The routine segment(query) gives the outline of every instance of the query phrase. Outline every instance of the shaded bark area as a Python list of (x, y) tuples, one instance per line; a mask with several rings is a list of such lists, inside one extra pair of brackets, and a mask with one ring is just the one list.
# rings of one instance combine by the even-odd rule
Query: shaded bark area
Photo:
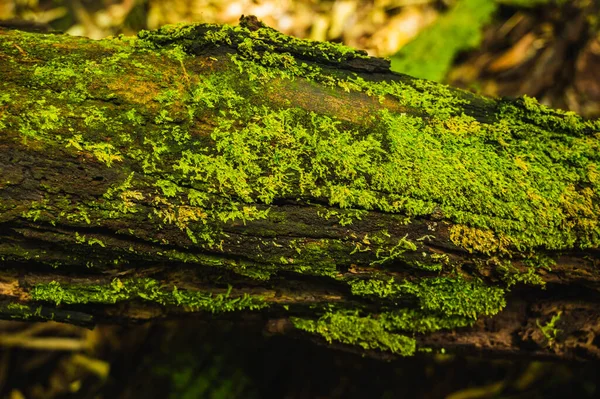
[(82, 325), (180, 317), (263, 322), (267, 331), (311, 339), (347, 350), (385, 358), (439, 350), (552, 358), (599, 359), (599, 206), (600, 122), (545, 108), (532, 99), (492, 99), (388, 72), (386, 61), (333, 44), (314, 43), (286, 37), (249, 17), (238, 27), (207, 25), (170, 26), (132, 38), (96, 40), (0, 30), (0, 288), (2, 317), (32, 320), (52, 319)]

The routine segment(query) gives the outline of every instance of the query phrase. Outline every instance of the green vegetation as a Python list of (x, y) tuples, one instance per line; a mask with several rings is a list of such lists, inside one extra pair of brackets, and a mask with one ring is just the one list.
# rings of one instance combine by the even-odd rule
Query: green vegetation
[(64, 304), (85, 304), (89, 303), (106, 304), (114, 304), (118, 302), (136, 299), (166, 305), (181, 306), (192, 311), (209, 311), (213, 313), (248, 309), (255, 310), (266, 306), (260, 298), (246, 295), (242, 297), (230, 298), (231, 286), (226, 292), (215, 295), (206, 292), (178, 290), (176, 286), (171, 290), (162, 289), (157, 281), (149, 278), (121, 280), (117, 278), (109, 284), (61, 284), (55, 281), (45, 284), (39, 284), (34, 286), (30, 293), (33, 300), (38, 301), (53, 302), (57, 305)]
[(76, 311), (64, 310), (58, 310), (51, 307), (39, 305), (32, 305), (9, 301), (0, 302), (0, 313), (6, 317), (17, 320), (24, 321), (45, 321), (50, 320), (66, 322), (80, 325), (89, 326), (93, 325), (94, 319), (92, 315)]
[(9, 303), (4, 303), (0, 305), (0, 309), (3, 314), (7, 314), (10, 317), (15, 319), (26, 320), (30, 319), (31, 317), (35, 315), (35, 311), (29, 306), (21, 303), (15, 302), (7, 302)]
[(557, 337), (561, 330), (556, 327), (557, 322), (561, 319), (562, 311), (558, 311), (556, 315), (552, 316), (551, 320), (543, 326), (539, 323), (539, 320), (535, 320), (537, 325), (547, 341), (547, 345), (550, 346), (554, 343)]
[(440, 278), (424, 278), (415, 283), (405, 281), (401, 283), (395, 283), (393, 278), (387, 281), (375, 280), (351, 280), (349, 284), (354, 295), (369, 296), (376, 296), (382, 298), (392, 298), (400, 299), (407, 296), (417, 297), (420, 309), (450, 316), (460, 316), (475, 319), (482, 315), (491, 316), (499, 312), (506, 305), (502, 288), (487, 286), (479, 281), (467, 281), (460, 277), (456, 278), (438, 277)]
[(452, 64), (453, 60), (459, 52), (476, 48), (482, 39), (482, 29), (490, 20), (497, 8), (496, 2), (488, 0), (458, 0), (450, 10), (435, 21), (430, 27), (425, 29), (412, 41), (405, 46), (391, 58), (392, 62), (392, 70), (416, 77), (442, 82)]
[[(80, 170), (63, 170), (65, 176), (46, 181), (39, 176), (54, 176), (48, 171), (37, 171), (29, 200), (0, 200), (1, 221), (15, 218), (67, 228), (36, 233), (39, 240), (84, 253), (62, 254), (0, 242), (0, 256), (10, 260), (50, 259), (52, 266), (88, 265), (92, 268), (143, 261), (148, 257), (224, 269), (261, 282), (282, 271), (321, 277), (347, 284), (355, 297), (357, 310), (320, 308), (318, 320), (294, 319), (296, 326), (333, 341), (405, 355), (415, 352), (414, 334), (470, 325), (479, 318), (497, 314), (505, 305), (504, 290), (517, 283), (543, 284), (538, 271), (552, 266), (544, 252), (600, 247), (600, 170), (600, 121), (585, 121), (574, 114), (550, 110), (526, 96), (516, 102), (478, 98), (435, 83), (396, 76), (387, 81), (370, 81), (346, 65), (354, 61), (369, 62), (367, 55), (333, 44), (318, 44), (291, 38), (265, 27), (198, 25), (167, 26), (152, 32), (142, 32), (137, 39), (118, 38), (94, 42), (63, 36), (43, 37), (9, 30), (0, 40), (0, 49), (6, 57), (22, 57), (13, 40), (32, 57), (49, 62), (18, 63), (9, 71), (0, 72), (3, 133), (28, 152), (44, 151), (49, 160), (71, 157), (87, 167), (85, 179), (77, 180)], [(39, 284), (31, 290), (32, 299), (60, 304), (110, 303), (137, 300), (214, 312), (261, 308), (267, 305), (261, 298), (162, 288), (155, 279), (115, 280), (110, 284)], [(425, 245), (434, 238), (495, 267), (505, 282), (497, 286), (468, 276), (459, 260), (430, 251)], [(325, 223), (336, 223), (342, 237), (290, 217), (273, 203), (282, 199), (296, 201)], [(370, 233), (358, 236), (351, 228), (367, 219), (369, 213), (398, 217), (393, 225), (369, 224)], [(345, 277), (342, 270), (351, 265), (372, 269), (371, 279)], [(389, 274), (405, 266), (416, 269), (415, 281), (396, 281)], [(91, 227), (114, 229), (119, 226), (118, 238), (88, 233)], [(385, 307), (367, 313), (369, 299), (381, 299)], [(17, 88), (8, 77), (14, 74), (32, 85)], [(0, 189), (11, 185), (23, 176), (2, 177)], [(477, 115), (480, 106), (498, 110), (499, 115)], [(415, 234), (410, 228), (426, 221), (428, 230)], [(81, 53), (61, 53), (76, 42)], [(279, 226), (289, 226), (283, 235), (288, 241), (278, 241)], [(244, 254), (243, 261), (223, 254)], [(290, 230), (306, 239), (290, 238)], [(338, 61), (347, 63), (331, 71)], [(79, 190), (90, 194), (79, 198)]]
[[(598, 122), (584, 121), (574, 115), (550, 111), (525, 96), (521, 105), (499, 102), (502, 119), (486, 124), (460, 111), (469, 102), (447, 87), (424, 81), (367, 82), (352, 72), (343, 76), (323, 72), (317, 63), (298, 63), (297, 57), (316, 51), (304, 41), (288, 38), (266, 27), (251, 31), (244, 27), (187, 25), (165, 27), (156, 32), (143, 32), (134, 46), (120, 45), (124, 55), (77, 63), (57, 60), (33, 70), (32, 80), (37, 82), (40, 99), (28, 104), (33, 112), (23, 116), (10, 112), (12, 125), (18, 126), (23, 138), (65, 143), (65, 149), (76, 153), (87, 152), (108, 167), (120, 163), (127, 186), (118, 196), (111, 187), (104, 196), (109, 200), (103, 207), (90, 210), (85, 217), (94, 220), (122, 217), (140, 220), (139, 203), (150, 198), (155, 208), (145, 216), (153, 221), (177, 226), (191, 244), (216, 249), (224, 238), (218, 225), (234, 220), (250, 221), (269, 218), (268, 210), (258, 209), (255, 203), (270, 204), (278, 196), (325, 199), (331, 206), (354, 211), (374, 210), (422, 217), (440, 210), (444, 217), (456, 224), (451, 229), (452, 242), (472, 252), (508, 254), (513, 251), (542, 247), (557, 249), (596, 247), (600, 241), (597, 220), (598, 140), (582, 132), (598, 130)], [(417, 114), (382, 109), (372, 115), (370, 130), (335, 117), (291, 107), (276, 109), (265, 104), (262, 96), (283, 79), (292, 81), (301, 78), (379, 98), (395, 98), (399, 107)], [(153, 61), (150, 45), (174, 60), (161, 67), (190, 82), (152, 95), (152, 89), (139, 101), (156, 102), (152, 110), (119, 112), (84, 101), (80, 104), (67, 94), (75, 90), (85, 97), (93, 78), (104, 78), (112, 96), (123, 96), (116, 75), (123, 67), (113, 60), (134, 59), (144, 53), (150, 66)], [(194, 57), (187, 54), (198, 46), (237, 46), (239, 53), (228, 56), (239, 68), (195, 75), (189, 73)], [(215, 147), (209, 150), (204, 139), (190, 140), (194, 120), (217, 110), (216, 125), (209, 136)], [(318, 50), (332, 60), (364, 56), (336, 45), (323, 44)], [(158, 116), (154, 123), (136, 131), (142, 115), (151, 111)], [(76, 132), (78, 123), (95, 127), (85, 139)], [(63, 87), (58, 98), (52, 100), (43, 93), (59, 84)], [(277, 62), (267, 56), (276, 45), (288, 48), (290, 52), (276, 53)], [(82, 117), (58, 113), (72, 108), (77, 103)], [(557, 129), (574, 133), (556, 140)], [(126, 171), (134, 165), (141, 165), (141, 174)], [(100, 53), (103, 45), (118, 46), (118, 42), (100, 41)], [(157, 78), (147, 72), (149, 88)], [(249, 76), (250, 82), (239, 79), (239, 74)], [(62, 125), (69, 118), (70, 128)], [(528, 131), (528, 140), (520, 139)]]
[[(360, 316), (358, 311), (339, 310), (335, 311), (326, 311), (319, 319), (291, 318), (297, 328), (320, 335), (329, 342), (335, 341), (352, 345), (358, 345), (366, 349), (375, 349), (389, 351), (403, 356), (412, 355), (416, 349), (416, 340), (409, 335), (470, 326), (481, 316), (493, 316), (505, 307), (504, 291), (500, 288), (487, 286), (478, 281), (466, 281), (461, 278), (427, 278), (415, 283), (405, 282), (397, 284), (391, 279), (387, 281), (375, 280), (350, 280), (349, 284), (354, 295), (395, 300), (394, 304), (376, 316)], [(416, 308), (410, 307), (411, 298), (419, 301)]]
[(409, 337), (403, 335), (391, 333), (385, 330), (379, 322), (369, 317), (360, 317), (355, 313), (339, 313), (327, 313), (316, 321), (298, 318), (292, 319), (296, 327), (311, 333), (317, 333), (321, 335), (330, 343), (335, 341), (351, 345), (357, 345), (365, 349), (377, 349), (387, 351), (404, 356), (409, 356), (415, 353), (415, 340)]

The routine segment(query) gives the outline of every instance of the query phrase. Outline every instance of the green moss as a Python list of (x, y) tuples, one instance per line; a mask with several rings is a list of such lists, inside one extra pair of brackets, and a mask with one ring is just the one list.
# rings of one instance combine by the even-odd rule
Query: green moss
[(368, 213), (366, 211), (358, 209), (334, 209), (328, 208), (321, 211), (317, 211), (317, 215), (327, 220), (334, 218), (341, 226), (345, 226), (350, 225), (356, 220), (362, 220), (362, 217)]
[(478, 281), (467, 281), (461, 278), (435, 278), (433, 279), (425, 279), (416, 284), (404, 284), (408, 292), (412, 291), (418, 298), (422, 309), (439, 312), (449, 316), (461, 316), (476, 319), (480, 316), (491, 316), (497, 314), (507, 305), (504, 296), (504, 291), (500, 288), (486, 285)]
[(449, 316), (442, 313), (426, 311), (418, 309), (398, 309), (396, 310), (383, 312), (377, 318), (385, 328), (390, 331), (401, 331), (416, 334), (414, 333), (422, 334), (429, 333), (441, 330), (447, 330), (472, 326), (476, 320), (469, 317), (455, 315)]
[(17, 302), (8, 301), (0, 302), (0, 314), (11, 319), (27, 321), (44, 321), (51, 320), (65, 322), (89, 327), (93, 322), (93, 316), (84, 313), (65, 310), (60, 310), (49, 307), (34, 305), (28, 305)]
[[(406, 235), (400, 239), (396, 245), (388, 249), (384, 250), (378, 249), (375, 254), (378, 259), (379, 260), (371, 262), (370, 266), (371, 265), (383, 264), (385, 263), (401, 257), (401, 255), (408, 251), (417, 251), (417, 246), (413, 242), (407, 239), (408, 235)], [(381, 252), (388, 253), (384, 257)]]
[(94, 143), (92, 144), (84, 144), (83, 148), (88, 151), (89, 151), (101, 162), (110, 167), (114, 161), (122, 161), (123, 157), (120, 153), (112, 144), (106, 143)]
[(290, 269), (303, 274), (334, 277), (340, 273), (337, 267), (339, 263), (339, 259), (335, 259), (332, 254), (337, 253), (341, 253), (344, 251), (342, 243), (337, 240), (305, 240), (302, 244), (298, 246), (299, 252), (291, 257)]
[(235, 298), (230, 298), (231, 287), (224, 293), (214, 295), (210, 293), (195, 291), (179, 291), (175, 285), (172, 290), (162, 289), (157, 281), (149, 278), (122, 280), (116, 278), (111, 283), (103, 285), (93, 284), (61, 284), (55, 281), (45, 284), (39, 284), (34, 286), (30, 293), (32, 300), (37, 301), (53, 302), (57, 305), (64, 304), (85, 304), (89, 303), (110, 304), (137, 299), (150, 302), (154, 302), (164, 305), (181, 306), (194, 311), (208, 311), (216, 313), (248, 309), (255, 310), (266, 306), (259, 297), (251, 297), (247, 295)]
[[(384, 307), (379, 313), (361, 317), (358, 312), (343, 311), (326, 311), (323, 316), (316, 320), (297, 318), (291, 318), (297, 328), (323, 336), (329, 342), (335, 341), (358, 346), (367, 349), (380, 349), (403, 355), (412, 355), (416, 349), (415, 339), (404, 334), (412, 335), (472, 326), (481, 316), (492, 316), (502, 310), (506, 303), (501, 289), (487, 286), (478, 281), (467, 281), (461, 278), (425, 278), (416, 283), (405, 282), (396, 284), (393, 279), (387, 281), (375, 280), (351, 280), (349, 283), (353, 294), (367, 297), (374, 296), (395, 301), (393, 306), (386, 306), (384, 300)], [(410, 304), (415, 298), (417, 303)]]
[[(305, 62), (310, 56), (322, 62), (365, 58), (364, 54), (326, 43), (316, 49), (312, 43), (287, 37), (267, 28), (249, 29), (247, 25), (236, 27), (198, 25), (165, 27), (159, 31), (142, 33), (135, 46), (124, 48), (120, 59), (133, 59), (150, 44), (157, 50), (145, 54), (148, 60), (160, 59), (163, 69), (182, 75), (183, 83), (151, 92), (156, 108), (114, 112), (108, 107), (98, 108), (83, 101), (83, 115), (79, 120), (94, 131), (86, 138), (59, 125), (55, 118), (41, 118), (42, 112), (68, 108), (62, 102), (41, 104), (21, 127), (33, 135), (60, 140), (69, 150), (89, 152), (107, 167), (118, 163), (140, 165), (144, 174), (131, 187), (109, 200), (113, 217), (142, 210), (138, 203), (148, 199), (145, 187), (156, 186), (160, 195), (153, 200), (152, 220), (177, 225), (193, 245), (215, 248), (225, 237), (214, 222), (250, 221), (268, 217), (265, 211), (252, 211), (251, 203), (271, 204), (276, 198), (315, 198), (337, 208), (324, 217), (336, 216), (343, 226), (361, 218), (364, 211), (375, 210), (414, 217), (436, 214), (455, 224), (450, 231), (453, 243), (474, 253), (509, 256), (515, 251), (538, 248), (559, 249), (596, 247), (600, 241), (597, 222), (598, 140), (591, 132), (598, 131), (598, 122), (585, 122), (573, 115), (548, 110), (526, 97), (519, 103), (498, 102), (501, 119), (483, 122), (465, 114), (471, 98), (449, 88), (426, 81), (406, 79), (384, 82), (369, 82), (348, 71), (338, 74), (324, 73), (317, 62)], [(382, 103), (394, 99), (394, 108), (373, 113), (369, 129), (343, 119), (293, 107), (268, 107), (260, 95), (282, 80), (321, 82), (320, 86), (341, 87), (349, 93), (361, 93), (379, 98)], [(63, 92), (76, 91), (86, 96), (87, 86), (101, 74), (115, 88), (114, 62), (95, 60), (79, 64), (58, 59), (34, 73), (42, 90), (64, 86)], [(192, 58), (200, 48), (209, 52), (219, 46), (230, 46), (238, 50), (231, 60), (241, 68), (233, 72), (221, 67), (195, 76), (190, 72)], [(191, 137), (195, 122), (209, 117), (216, 122), (209, 137)], [(377, 262), (403, 258), (386, 243)], [(417, 268), (439, 270), (440, 262), (412, 261)], [(571, 131), (578, 134), (556, 141), (556, 131)], [(158, 115), (151, 123), (141, 114)], [(159, 76), (147, 75), (150, 87)], [(70, 117), (77, 122), (77, 115), (60, 115), (58, 120)], [(495, 100), (476, 99), (492, 107)], [(100, 133), (110, 132), (110, 144)], [(272, 53), (276, 46), (290, 50)], [(78, 103), (74, 99), (58, 97), (66, 102)], [(227, 63), (228, 57), (219, 56), (218, 61)], [(143, 132), (135, 129), (145, 123)], [(123, 126), (133, 126), (127, 133)]]
[(78, 232), (75, 232), (75, 236), (74, 237), (76, 242), (80, 244), (86, 244), (91, 246), (94, 245), (98, 245), (104, 248), (106, 246), (103, 241), (99, 239), (96, 237), (91, 237), (89, 238), (85, 236), (87, 235), (81, 235), (80, 236)]
[[(81, 67), (77, 67), (74, 63), (62, 61), (57, 59), (36, 67), (33, 74), (40, 88), (46, 88), (60, 92), (59, 99), (65, 99), (75, 103), (80, 103), (90, 96), (87, 87), (90, 82), (90, 73), (84, 74), (79, 73)], [(84, 64), (89, 68), (95, 66), (93, 61), (89, 61)], [(71, 90), (63, 90), (67, 88)]]
[(549, 256), (541, 254), (532, 254), (523, 259), (522, 264), (526, 267), (516, 267), (511, 260), (496, 261), (496, 269), (501, 276), (503, 281), (510, 287), (519, 283), (531, 285), (538, 285), (544, 288), (546, 283), (543, 278), (540, 272), (544, 272), (551, 271), (556, 262)]
[(183, 191), (179, 186), (170, 181), (162, 179), (156, 181), (156, 186), (161, 190), (163, 195), (166, 197), (172, 197), (176, 196), (177, 193)]
[(288, 53), (319, 59), (331, 62), (341, 62), (353, 59), (368, 59), (366, 52), (358, 50), (336, 43), (320, 42), (298, 39), (281, 33), (262, 24), (254, 29), (250, 29), (246, 21), (242, 20), (240, 26), (201, 24), (186, 24), (166, 25), (155, 31), (142, 31), (137, 35), (142, 41), (139, 46), (155, 45), (162, 46), (173, 44), (189, 53), (209, 46), (226, 46), (237, 47), (238, 51), (248, 57), (255, 53), (254, 48), (258, 48), (268, 54), (275, 55), (275, 50), (284, 56)]
[[(354, 314), (325, 318), (322, 324), (353, 333), (353, 340), (373, 348), (391, 347), (404, 354), (407, 340), (394, 338), (394, 331), (413, 333), (470, 325), (476, 318), (495, 314), (504, 307), (503, 289), (456, 277), (425, 278), (422, 282), (396, 281), (387, 278), (390, 267), (404, 263), (426, 274), (463, 267), (453, 258), (432, 253), (425, 246), (434, 237), (485, 262), (493, 259), (506, 284), (539, 283), (537, 272), (543, 269), (533, 257), (551, 250), (599, 248), (600, 123), (546, 108), (527, 97), (516, 101), (484, 99), (437, 84), (399, 76), (385, 82), (369, 81), (335, 62), (368, 61), (366, 55), (335, 45), (314, 43), (286, 37), (265, 27), (250, 29), (247, 24), (240, 27), (205, 25), (171, 26), (142, 34), (135, 40), (81, 41), (76, 55), (59, 51), (77, 39), (60, 36), (57, 43), (25, 34), (21, 40), (9, 31), (0, 41), (7, 57), (20, 55), (5, 39), (15, 40), (34, 57), (47, 61), (18, 71), (33, 82), (24, 94), (11, 87), (0, 94), (2, 131), (33, 149), (38, 142), (54, 156), (85, 160), (97, 196), (84, 200), (71, 195), (73, 182), (45, 181), (38, 186), (43, 200), (0, 205), (27, 220), (65, 227), (71, 234), (43, 236), (51, 242), (75, 246), (78, 240), (90, 246), (94, 255), (111, 242), (78, 229), (91, 226), (148, 225), (148, 231), (165, 232), (159, 237), (149, 237), (142, 229), (118, 231), (121, 236), (152, 247), (151, 256), (230, 271), (264, 281), (281, 270), (340, 279), (343, 267), (376, 265), (376, 279), (348, 281), (359, 307), (370, 297), (384, 298), (388, 307), (368, 317)], [(154, 281), (125, 281), (103, 286), (50, 284), (33, 289), (39, 297), (57, 303), (108, 303), (138, 299), (205, 310), (236, 308), (231, 298), (158, 287)], [(292, 220), (275, 204), (283, 200), (305, 205), (307, 214), (333, 223), (345, 238), (333, 238), (311, 222)], [(0, 255), (23, 261), (48, 256), (44, 252), (17, 247), (0, 242)], [(104, 265), (122, 261), (69, 257), (52, 259), (52, 263), (73, 265)], [(383, 226), (364, 216), (382, 213), (395, 222)], [(135, 244), (121, 249), (135, 259), (146, 259)], [(353, 236), (351, 225), (359, 223), (370, 230), (369, 236)], [(254, 242), (244, 261), (218, 255), (244, 251)], [(329, 110), (330, 98), (357, 105)], [(291, 231), (308, 239), (283, 242)], [(478, 113), (484, 107), (498, 110), (498, 116)], [(363, 324), (356, 332), (344, 324), (351, 321)], [(428, 221), (427, 234), (412, 231)], [(532, 262), (518, 263), (523, 253), (531, 254)], [(369, 328), (379, 331), (376, 337), (367, 334)], [(359, 117), (354, 110), (369, 109)], [(143, 90), (130, 92), (143, 82)], [(399, 308), (405, 302), (415, 309)]]
[(481, 316), (492, 316), (502, 310), (506, 306), (504, 291), (500, 288), (486, 285), (477, 280), (468, 281), (460, 277), (452, 278), (442, 277), (424, 278), (415, 283), (406, 281), (397, 284), (393, 278), (386, 281), (376, 280), (350, 280), (349, 284), (354, 295), (367, 296), (375, 296), (388, 299), (399, 299), (409, 297), (417, 298), (420, 309), (431, 312), (452, 317), (456, 316), (476, 319)]
[(38, 313), (31, 306), (22, 304), (17, 302), (7, 302), (0, 304), (0, 313), (13, 319), (24, 320), (29, 320), (35, 317), (38, 317), (42, 314), (35, 314)]
[(537, 319), (536, 323), (545, 338), (546, 338), (548, 346), (552, 346), (561, 330), (556, 327), (557, 322), (561, 319), (562, 311), (558, 311), (545, 325), (541, 325)]
[(12, 311), (18, 312), (19, 313), (23, 313), (29, 311), (30, 307), (26, 305), (16, 302), (11, 302), (6, 305), (6, 309)]
[(192, 253), (171, 249), (166, 250), (161, 250), (155, 253), (156, 256), (164, 257), (164, 259), (179, 262), (195, 264), (206, 267), (229, 270), (243, 276), (258, 280), (268, 280), (278, 269), (275, 265), (263, 264), (240, 259), (225, 258), (204, 253)]
[(410, 356), (414, 354), (416, 347), (416, 343), (414, 339), (403, 335), (391, 333), (385, 330), (378, 321), (369, 317), (361, 317), (356, 313), (347, 313), (337, 312), (335, 313), (327, 313), (316, 321), (307, 319), (297, 318), (291, 319), (296, 327), (311, 333), (316, 333), (322, 336), (330, 343), (334, 341), (346, 344), (359, 346), (365, 349), (374, 349), (391, 352), (403, 356)]

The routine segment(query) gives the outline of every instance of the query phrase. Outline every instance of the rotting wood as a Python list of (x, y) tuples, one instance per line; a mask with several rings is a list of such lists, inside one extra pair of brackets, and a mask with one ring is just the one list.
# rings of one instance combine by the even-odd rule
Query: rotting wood
[(1, 317), (34, 320), (52, 319), (86, 325), (188, 315), (192, 317), (263, 318), (267, 330), (307, 337), (376, 356), (409, 355), (421, 350), (578, 359), (600, 359), (599, 187), (600, 121), (586, 121), (572, 113), (550, 110), (530, 98), (493, 99), (389, 72), (388, 62), (336, 44), (310, 42), (285, 36), (246, 16), (237, 27), (201, 24), (169, 26), (137, 36), (98, 40), (0, 29), (0, 271)]

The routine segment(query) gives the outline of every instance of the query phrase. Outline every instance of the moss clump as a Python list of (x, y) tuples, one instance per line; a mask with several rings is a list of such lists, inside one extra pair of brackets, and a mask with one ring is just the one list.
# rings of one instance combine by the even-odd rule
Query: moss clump
[(12, 318), (24, 320), (30, 319), (31, 317), (35, 315), (35, 311), (29, 306), (16, 302), (7, 302), (9, 303), (4, 303), (0, 305), (0, 310), (3, 314), (7, 315)]
[(357, 345), (365, 349), (376, 349), (384, 351), (388, 351), (403, 356), (409, 356), (414, 354), (416, 347), (416, 343), (414, 339), (403, 335), (393, 333), (386, 331), (378, 321), (369, 317), (359, 317), (358, 313), (328, 312), (316, 321), (312, 320), (297, 318), (292, 318), (292, 321), (296, 327), (311, 333), (316, 333), (321, 335), (330, 343), (335, 341), (351, 345)]
[(517, 267), (512, 260), (508, 260), (496, 261), (496, 268), (502, 279), (506, 284), (508, 288), (519, 283), (523, 284), (536, 285), (545, 288), (546, 283), (540, 273), (546, 271), (551, 271), (556, 262), (549, 256), (541, 254), (531, 254), (521, 261), (524, 267)]
[[(329, 342), (335, 341), (353, 345), (358, 345), (366, 349), (377, 349), (391, 352), (404, 356), (413, 354), (417, 348), (415, 339), (404, 334), (428, 333), (444, 329), (451, 329), (470, 326), (481, 316), (492, 316), (502, 310), (506, 304), (502, 289), (485, 285), (479, 281), (467, 281), (460, 277), (452, 278), (425, 278), (417, 283), (407, 282), (395, 283), (393, 278), (387, 281), (377, 280), (353, 280), (348, 282), (353, 294), (367, 297), (372, 296), (396, 301), (393, 306), (384, 306), (380, 313), (367, 316), (360, 316), (358, 311), (352, 312), (343, 310), (335, 311), (326, 311), (324, 315), (316, 320), (292, 318), (294, 325), (300, 329), (323, 336)], [(412, 298), (417, 300), (416, 308), (410, 303)], [(405, 300), (403, 304), (399, 304), (398, 300)]]
[(464, 317), (476, 319), (480, 316), (492, 316), (502, 310), (506, 305), (504, 290), (498, 287), (488, 286), (477, 280), (468, 281), (460, 277), (452, 278), (443, 277), (425, 278), (415, 283), (406, 281), (396, 284), (393, 278), (387, 281), (377, 280), (353, 280), (349, 282), (353, 294), (363, 296), (376, 296), (381, 298), (398, 299), (410, 297), (417, 298), (421, 309), (440, 315)]
[(471, 326), (475, 323), (476, 319), (462, 316), (449, 316), (441, 313), (425, 311), (418, 309), (396, 309), (398, 310), (387, 311), (380, 314), (378, 318), (384, 328), (390, 331), (401, 331), (416, 334), (424, 334), (446, 329), (452, 329)]
[(418, 298), (422, 309), (437, 312), (450, 316), (461, 316), (476, 319), (480, 316), (492, 316), (501, 311), (506, 305), (504, 290), (498, 287), (488, 286), (477, 280), (468, 281), (459, 277), (455, 278), (441, 278), (425, 279), (415, 283), (402, 284), (408, 292), (412, 291)]
[[(277, 53), (284, 55), (290, 54), (289, 59), (293, 56), (302, 57), (335, 63), (342, 62), (353, 59), (371, 59), (365, 51), (355, 49), (336, 43), (311, 41), (299, 39), (285, 35), (261, 23), (251, 27), (247, 19), (242, 19), (239, 26), (207, 24), (177, 24), (164, 26), (154, 31), (142, 31), (137, 35), (142, 41), (141, 45), (157, 45), (162, 47), (174, 44), (181, 47), (189, 53), (197, 53), (208, 47), (228, 46), (236, 48), (246, 56), (251, 56), (256, 51), (273, 55)], [(257, 61), (261, 62), (257, 57)]]
[(139, 299), (150, 302), (154, 302), (164, 305), (172, 305), (185, 307), (193, 311), (207, 311), (216, 313), (249, 309), (254, 310), (267, 306), (260, 298), (246, 295), (236, 298), (230, 298), (231, 286), (226, 293), (214, 295), (210, 293), (191, 291), (181, 291), (175, 287), (171, 290), (165, 290), (161, 288), (156, 280), (148, 278), (123, 280), (116, 278), (109, 284), (104, 285), (92, 284), (61, 284), (55, 281), (45, 284), (36, 284), (30, 292), (31, 298), (36, 301), (53, 302), (57, 305), (63, 304), (85, 304), (89, 303), (114, 304), (118, 302)]
[(76, 311), (65, 310), (61, 310), (49, 307), (38, 305), (28, 305), (16, 302), (9, 301), (0, 302), (0, 314), (10, 317), (11, 319), (33, 321), (39, 321), (52, 320), (90, 327), (94, 322), (94, 317), (88, 314)]

